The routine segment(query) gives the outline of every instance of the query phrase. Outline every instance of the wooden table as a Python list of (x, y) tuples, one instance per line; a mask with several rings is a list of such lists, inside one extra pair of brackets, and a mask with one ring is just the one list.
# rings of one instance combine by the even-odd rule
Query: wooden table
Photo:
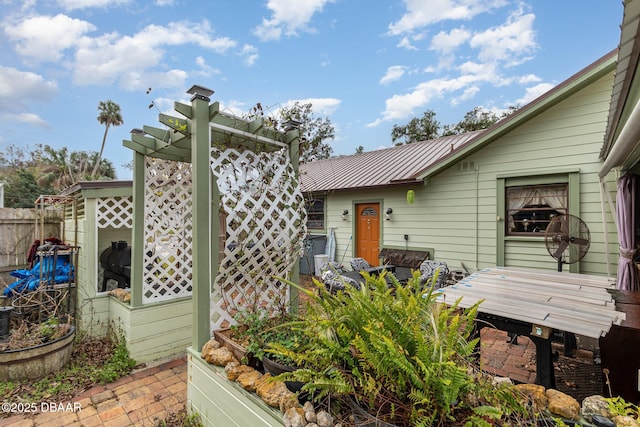
[(616, 310), (615, 303), (608, 290), (615, 289), (614, 281), (605, 277), (562, 272), (495, 267), (481, 270), (463, 279), (454, 285), (437, 290), (439, 301), (451, 304), (460, 298), (460, 307), (467, 308), (480, 301), (477, 325), (478, 333), (481, 328), (490, 324), (502, 330), (512, 333), (529, 336), (536, 345), (536, 383), (548, 387), (555, 387), (551, 342), (553, 331), (559, 331), (597, 338), (605, 335), (613, 325), (618, 325), (624, 321), (625, 314)]

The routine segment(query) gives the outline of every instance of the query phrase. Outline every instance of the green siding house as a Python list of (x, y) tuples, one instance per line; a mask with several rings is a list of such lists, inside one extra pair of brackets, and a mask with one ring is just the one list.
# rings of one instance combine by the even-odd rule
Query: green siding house
[[(616, 188), (613, 177), (600, 181), (598, 176), (602, 163), (599, 156), (606, 128), (617, 54), (614, 50), (487, 130), (410, 144), (372, 152), (324, 160), (301, 165), (302, 186), (311, 204), (316, 220), (309, 227), (310, 233), (336, 235), (335, 261), (347, 264), (352, 257), (362, 257), (374, 263), (367, 247), (377, 242), (378, 248), (429, 250), (431, 258), (447, 262), (451, 269), (502, 266), (557, 270), (558, 265), (547, 249), (544, 237), (550, 214), (566, 213), (581, 218), (590, 230), (590, 245), (587, 255), (563, 267), (568, 271), (602, 275), (615, 274), (617, 247), (613, 217), (604, 202)], [(410, 190), (415, 196), (406, 197)]]

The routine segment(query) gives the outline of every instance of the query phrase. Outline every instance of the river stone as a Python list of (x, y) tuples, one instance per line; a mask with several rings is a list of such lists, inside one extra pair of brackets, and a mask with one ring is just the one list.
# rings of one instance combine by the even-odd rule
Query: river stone
[(263, 375), (259, 371), (253, 370), (239, 375), (235, 381), (243, 388), (248, 391), (253, 392), (256, 390), (256, 383), (260, 380)]
[(518, 384), (513, 387), (525, 398), (529, 398), (532, 403), (536, 411), (540, 411), (545, 410), (548, 404), (548, 400), (546, 395), (544, 386), (533, 384)]
[(333, 427), (334, 420), (332, 416), (327, 411), (323, 410), (317, 412), (317, 419), (316, 423), (317, 423), (319, 427)]
[(566, 394), (554, 389), (549, 389), (545, 391), (549, 403), (548, 406), (548, 410), (552, 413), (571, 420), (576, 420), (580, 419), (580, 412), (581, 408), (576, 399)]
[(283, 418), (283, 422), (285, 427), (303, 427), (307, 424), (304, 420), (304, 413), (301, 407), (295, 408), (291, 407), (284, 414)]
[(608, 403), (603, 396), (599, 395), (593, 395), (585, 398), (582, 403), (582, 415), (587, 421), (592, 421), (593, 415), (598, 415), (603, 416), (610, 419), (612, 415), (609, 409)]

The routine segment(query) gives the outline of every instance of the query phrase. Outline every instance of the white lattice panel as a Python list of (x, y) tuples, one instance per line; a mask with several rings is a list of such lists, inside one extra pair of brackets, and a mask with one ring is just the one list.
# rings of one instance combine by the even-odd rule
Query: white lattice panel
[(273, 153), (240, 152), (234, 149), (223, 150), (211, 148), (211, 166), (221, 192), (221, 206), (225, 213), (227, 237), (211, 297), (211, 327), (215, 330), (229, 323), (234, 323), (233, 312), (253, 307), (264, 310), (267, 315), (289, 303), (289, 286), (276, 279), (286, 277), (301, 255), (303, 238), (306, 233), (304, 200), (286, 149)]
[(106, 197), (97, 199), (97, 219), (96, 219), (98, 228), (105, 228), (109, 227), (120, 228), (132, 228), (133, 218), (133, 206), (132, 197)]
[(192, 218), (191, 185), (191, 165), (186, 163), (147, 158), (145, 173), (145, 238), (143, 278), (143, 303), (157, 302), (192, 295)]

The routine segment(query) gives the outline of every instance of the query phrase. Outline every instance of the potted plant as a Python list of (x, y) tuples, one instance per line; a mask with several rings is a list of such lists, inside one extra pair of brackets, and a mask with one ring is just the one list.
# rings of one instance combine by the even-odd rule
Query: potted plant
[[(399, 285), (390, 289), (384, 276), (378, 277), (366, 276), (366, 285), (358, 289), (349, 287), (332, 295), (316, 280), (317, 292), (310, 292), (292, 283), (301, 292), (306, 292), (310, 300), (305, 316), (296, 323), (307, 336), (308, 346), (303, 353), (274, 345), (272, 352), (292, 359), (299, 368), (292, 372), (281, 374), (278, 379), (300, 381), (304, 383), (302, 390), (308, 392), (318, 400), (328, 396), (343, 397), (358, 409), (353, 416), (369, 413), (372, 418), (371, 425), (425, 426), (436, 425), (446, 420), (478, 418), (483, 420), (508, 416), (513, 410), (512, 406), (500, 407), (502, 401), (518, 407), (517, 399), (498, 397), (502, 393), (511, 394), (508, 390), (497, 393), (473, 368), (473, 355), (477, 342), (472, 336), (478, 305), (462, 310), (455, 303), (450, 306), (437, 302), (432, 281), (425, 290), (417, 274), (404, 286)], [(469, 402), (469, 395), (475, 396), (474, 400)]]

